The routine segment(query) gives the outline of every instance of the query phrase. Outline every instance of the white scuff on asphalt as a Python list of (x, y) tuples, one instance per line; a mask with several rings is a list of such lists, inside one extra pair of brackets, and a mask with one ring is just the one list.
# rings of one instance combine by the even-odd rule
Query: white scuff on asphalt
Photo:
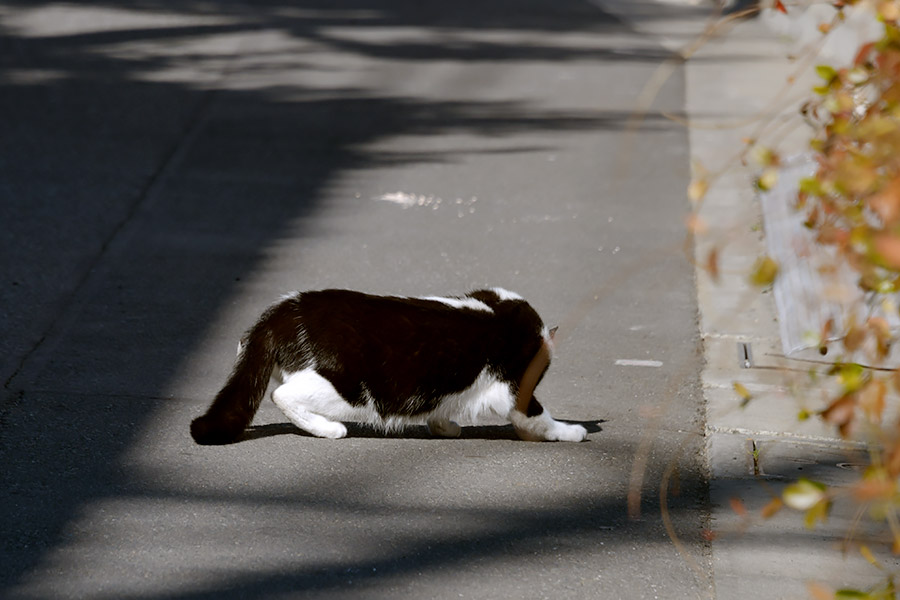
[(460, 198), (456, 198), (455, 200), (447, 201), (440, 197), (429, 194), (418, 194), (399, 191), (387, 193), (373, 197), (374, 200), (393, 203), (405, 209), (416, 207), (429, 207), (433, 210), (436, 210), (443, 204), (457, 207), (458, 216), (462, 217), (466, 214), (473, 214), (475, 211), (475, 204), (478, 200), (478, 196), (472, 196), (468, 199)]
[(618, 366), (625, 366), (648, 367), (660, 367), (664, 364), (662, 361), (652, 360), (628, 359), (617, 359), (614, 363)]

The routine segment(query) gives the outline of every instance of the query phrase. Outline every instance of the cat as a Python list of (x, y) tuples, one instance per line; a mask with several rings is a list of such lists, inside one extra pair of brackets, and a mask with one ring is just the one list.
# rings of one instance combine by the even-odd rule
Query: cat
[(271, 398), (293, 424), (316, 437), (343, 438), (348, 432), (342, 421), (358, 421), (394, 431), (409, 423), (426, 423), (432, 436), (457, 437), (462, 429), (453, 419), (475, 420), (480, 414), (492, 412), (509, 420), (520, 438), (530, 441), (583, 441), (588, 433), (583, 426), (554, 421), (532, 394), (550, 364), (555, 328), (548, 331), (536, 311), (520, 296), (501, 287), (474, 291), (461, 297), (392, 297), (337, 289), (293, 293), (267, 309), (242, 339), (234, 369), (206, 413), (192, 421), (190, 431), (197, 444), (226, 444), (238, 441), (256, 413), (274, 371), (279, 384)]

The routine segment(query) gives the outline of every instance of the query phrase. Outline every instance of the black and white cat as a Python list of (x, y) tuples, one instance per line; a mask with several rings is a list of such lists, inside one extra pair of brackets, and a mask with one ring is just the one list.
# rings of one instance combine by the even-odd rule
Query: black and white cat
[(280, 384), (271, 395), (274, 402), (294, 425), (318, 437), (341, 438), (348, 432), (341, 420), (368, 423), (390, 430), (408, 423), (426, 423), (433, 435), (457, 437), (461, 428), (453, 419), (474, 420), (481, 414), (490, 412), (510, 420), (520, 438), (531, 441), (583, 441), (587, 435), (584, 426), (555, 422), (532, 395), (550, 363), (554, 334), (545, 327), (535, 310), (521, 296), (500, 288), (475, 291), (461, 297), (385, 297), (344, 290), (297, 292), (267, 309), (242, 340), (234, 370), (206, 413), (191, 422), (191, 434), (198, 444), (224, 444), (237, 441), (254, 416), (274, 371)]

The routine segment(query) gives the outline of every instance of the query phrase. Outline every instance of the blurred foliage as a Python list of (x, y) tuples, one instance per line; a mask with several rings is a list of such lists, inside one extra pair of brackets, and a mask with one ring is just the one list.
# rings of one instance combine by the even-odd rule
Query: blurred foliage
[[(819, 55), (822, 63), (815, 67), (816, 81), (800, 111), (812, 130), (809, 146), (815, 162), (815, 173), (799, 182), (795, 208), (803, 213), (817, 244), (832, 249), (836, 261), (845, 263), (855, 272), (864, 306), (845, 316), (844, 331), (833, 331), (834, 322), (827, 323), (820, 340), (839, 338), (845, 357), (866, 357), (837, 359), (826, 372), (833, 393), (822, 410), (812, 413), (802, 409), (800, 419), (816, 416), (834, 428), (843, 438), (866, 441), (871, 461), (851, 486), (835, 488), (805, 478), (788, 485), (762, 509), (761, 518), (770, 518), (786, 507), (802, 513), (805, 526), (811, 528), (827, 519), (837, 497), (848, 498), (858, 504), (858, 513), (883, 526), (884, 539), (869, 546), (857, 541), (856, 548), (869, 563), (883, 572), (882, 582), (873, 588), (831, 590), (817, 584), (809, 585), (809, 594), (816, 599), (862, 598), (881, 599), (897, 597), (893, 573), (875, 558), (877, 551), (900, 556), (900, 420), (897, 416), (900, 372), (889, 358), (898, 335), (883, 316), (872, 316), (871, 305), (878, 304), (889, 314), (898, 315), (896, 296), (900, 288), (900, 0), (847, 0), (818, 4), (816, 22), (810, 2), (768, 1), (761, 7), (783, 21), (786, 28), (802, 26), (805, 18), (823, 37), (839, 38), (844, 48), (844, 59)], [(754, 185), (765, 192), (777, 185), (782, 159), (776, 149), (759, 145), (750, 139), (747, 154), (760, 169)], [(752, 268), (749, 281), (758, 286), (769, 286), (778, 276), (778, 263), (764, 255)], [(697, 165), (687, 195), (695, 206), (699, 206), (711, 185), (709, 172)], [(718, 252), (701, 264), (715, 279), (718, 275)], [(745, 386), (734, 384), (743, 407), (751, 397)], [(746, 511), (742, 504), (733, 510), (743, 518)], [(824, 40), (814, 51), (823, 50)]]

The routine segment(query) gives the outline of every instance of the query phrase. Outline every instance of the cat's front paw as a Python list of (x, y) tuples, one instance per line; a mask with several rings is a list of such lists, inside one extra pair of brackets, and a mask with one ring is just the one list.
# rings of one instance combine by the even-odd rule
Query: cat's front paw
[(560, 441), (579, 442), (585, 440), (588, 432), (583, 426), (579, 425), (562, 423), (551, 418), (548, 412), (544, 411), (539, 415), (532, 417), (528, 417), (514, 409), (508, 415), (519, 437), (526, 441)]
[(587, 429), (581, 425), (561, 423), (557, 421), (552, 429), (548, 434), (550, 436), (546, 439), (550, 441), (559, 441), (580, 442), (586, 439), (587, 435)]
[(344, 438), (347, 434), (347, 428), (343, 423), (337, 422), (329, 422), (326, 424), (320, 424), (313, 433), (319, 437), (334, 439)]

